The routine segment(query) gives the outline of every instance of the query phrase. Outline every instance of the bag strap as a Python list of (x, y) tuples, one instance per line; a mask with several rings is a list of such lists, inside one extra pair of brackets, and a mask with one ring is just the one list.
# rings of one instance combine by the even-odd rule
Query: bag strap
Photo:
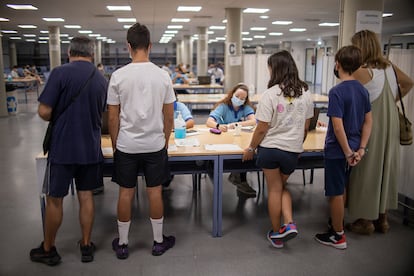
[(72, 96), (71, 100), (59, 114), (55, 116), (54, 120), (50, 121), (54, 124), (60, 116), (61, 115), (65, 112), (72, 103), (75, 102), (75, 101), (81, 93), (81, 92), (86, 86), (92, 78), (94, 75), (96, 71), (96, 70), (95, 66), (94, 68), (85, 83), (84, 83), (76, 94)]
[[(396, 71), (393, 65), (392, 66), (395, 76), (397, 84), (399, 99), (401, 105), (402, 111), (404, 118), (406, 118), (404, 105), (403, 103), (402, 96), (399, 84), (398, 83), (398, 79)], [(407, 124), (406, 121), (405, 123)]]

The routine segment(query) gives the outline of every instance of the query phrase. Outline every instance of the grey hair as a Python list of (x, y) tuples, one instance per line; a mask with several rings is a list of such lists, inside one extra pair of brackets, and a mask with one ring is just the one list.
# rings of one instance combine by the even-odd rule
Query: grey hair
[(79, 36), (71, 39), (71, 40), (69, 48), (69, 55), (72, 57), (93, 57), (94, 53), (94, 43), (92, 40), (87, 37), (83, 36)]

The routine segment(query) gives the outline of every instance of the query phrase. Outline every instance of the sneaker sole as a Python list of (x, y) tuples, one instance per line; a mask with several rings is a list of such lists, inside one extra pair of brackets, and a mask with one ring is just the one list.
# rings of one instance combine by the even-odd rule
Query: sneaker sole
[(320, 243), (324, 245), (333, 247), (337, 249), (343, 250), (347, 248), (347, 244), (345, 243), (339, 244), (335, 244), (331, 242), (326, 242), (322, 241), (315, 237), (315, 240)]
[(114, 252), (115, 250), (116, 256), (117, 258), (123, 260), (128, 258), (129, 256), (129, 252), (125, 253), (127, 254), (122, 255), (118, 255), (117, 253), (117, 249), (114, 243), (114, 240), (112, 243), (112, 248)]
[(284, 242), (286, 242), (294, 238), (298, 235), (298, 231), (296, 230), (288, 230), (290, 231), (286, 231), (285, 233), (278, 235), (278, 237), (272, 237), (273, 239), (280, 240)]
[(171, 245), (171, 246), (167, 248), (163, 251), (158, 252), (156, 251), (152, 251), (152, 255), (155, 256), (160, 256), (162, 255), (167, 251), (173, 247), (174, 247), (175, 243), (175, 240), (174, 240)]
[(280, 249), (284, 247), (283, 243), (280, 245), (277, 244), (273, 242), (271, 238), (270, 238), (268, 234), (267, 237), (268, 240), (274, 248)]
[(60, 263), (61, 262), (61, 258), (58, 256), (56, 256), (50, 259), (47, 259), (34, 257), (30, 257), (31, 261), (36, 262), (42, 263), (46, 264), (50, 266), (54, 266)]

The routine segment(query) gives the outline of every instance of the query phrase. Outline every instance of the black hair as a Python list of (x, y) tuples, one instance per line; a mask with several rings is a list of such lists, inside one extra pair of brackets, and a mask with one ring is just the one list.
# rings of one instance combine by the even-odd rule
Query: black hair
[(144, 50), (148, 49), (148, 48), (150, 44), (150, 33), (148, 29), (145, 25), (141, 25), (140, 23), (136, 23), (128, 29), (127, 36), (127, 41), (130, 45), (132, 49), (134, 51), (138, 49)]
[(358, 47), (354, 46), (350, 45), (352, 46), (345, 46), (339, 49), (335, 56), (335, 61), (339, 63), (341, 66), (344, 72), (348, 73), (350, 75), (358, 69), (362, 64), (362, 55), (361, 51)]
[(94, 53), (94, 42), (90, 39), (87, 37), (83, 36), (79, 36), (71, 39), (69, 49), (69, 55), (72, 57), (93, 57)]
[(281, 89), (284, 96), (287, 97), (294, 97), (296, 98), (302, 96), (302, 90), (308, 90), (308, 85), (303, 81), (299, 79), (297, 66), (290, 53), (285, 50), (272, 54), (268, 59), (268, 65), (270, 69), (271, 73), (270, 79), (268, 83), (268, 88), (278, 84)]

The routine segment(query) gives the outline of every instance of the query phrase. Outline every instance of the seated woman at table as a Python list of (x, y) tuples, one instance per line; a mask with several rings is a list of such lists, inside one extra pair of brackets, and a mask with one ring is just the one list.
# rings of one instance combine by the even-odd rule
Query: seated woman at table
[[(256, 121), (254, 108), (249, 99), (248, 94), (248, 87), (243, 84), (238, 84), (229, 91), (226, 97), (215, 105), (207, 120), (206, 125), (211, 128), (216, 128), (224, 132), (228, 131), (228, 129), (234, 129), (236, 125), (247, 126), (256, 126)], [(229, 179), (233, 184), (237, 186), (237, 192), (238, 196), (252, 197), (256, 197), (256, 191), (248, 185), (246, 178), (246, 173), (230, 173)]]
[(175, 117), (177, 112), (175, 111), (180, 111), (182, 117), (186, 123), (186, 128), (188, 129), (194, 127), (195, 122), (194, 121), (193, 117), (189, 109), (184, 103), (180, 102), (179, 101), (177, 94), (177, 91), (176, 94), (176, 100), (174, 103), (174, 117)]
[[(175, 72), (171, 75), (171, 77), (173, 84), (188, 84), (189, 82), (187, 75), (183, 72), (180, 66), (176, 66), (175, 68)], [(176, 93), (181, 94), (188, 94), (188, 91), (184, 89), (175, 89)]]

